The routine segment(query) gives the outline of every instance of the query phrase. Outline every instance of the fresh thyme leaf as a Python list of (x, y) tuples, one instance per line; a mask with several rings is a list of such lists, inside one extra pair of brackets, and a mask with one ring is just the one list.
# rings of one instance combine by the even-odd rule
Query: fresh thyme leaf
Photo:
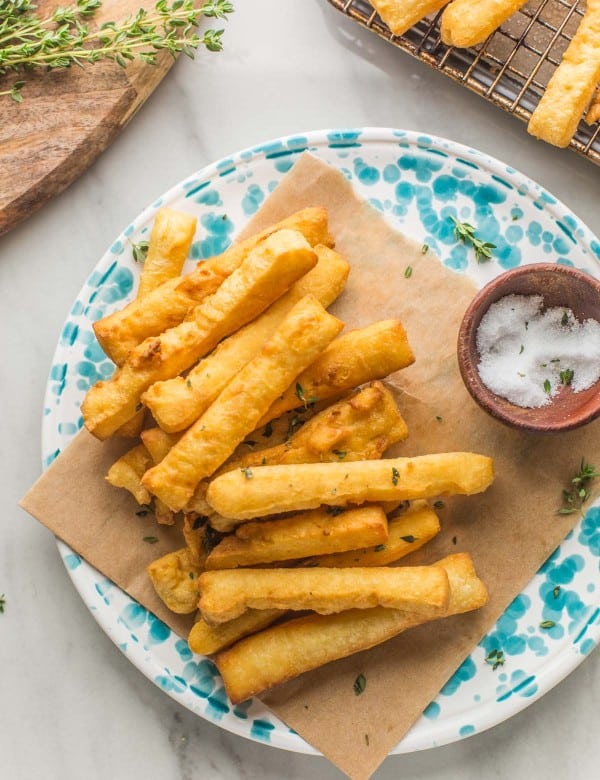
[(399, 472), (397, 468), (393, 467), (392, 468), (392, 483), (395, 487), (398, 483), (399, 479)]
[(139, 263), (144, 263), (146, 259), (149, 247), (149, 240), (143, 240), (137, 243), (131, 242), (132, 251), (132, 255), (134, 260)]
[(426, 243), (425, 242), (422, 246), (421, 250), (421, 254), (426, 255), (429, 250), (430, 246)]
[(187, 379), (186, 382), (186, 386), (191, 389), (193, 387), (192, 382), (190, 379)]
[(443, 421), (443, 417), (439, 415), (436, 415), (436, 419), (438, 422), (442, 422)]
[(295, 393), (300, 401), (304, 404), (305, 408), (306, 406), (306, 401), (304, 391), (302, 386), (300, 383), (296, 383), (295, 388)]
[(339, 450), (335, 449), (331, 451), (341, 460), (345, 458), (347, 454), (347, 450)]
[(193, 580), (195, 577), (195, 573), (191, 571), (189, 572), (188, 573), (188, 577)]
[(543, 388), (546, 394), (550, 394), (551, 392), (551, 385), (550, 380), (546, 379), (543, 384)]
[(140, 412), (143, 408), (143, 404), (140, 402), (136, 404), (135, 411), (136, 413)]
[(145, 536), (144, 538), (143, 536), (143, 541), (150, 544), (154, 544), (158, 542), (159, 541), (157, 537), (153, 536)]
[(5, 608), (6, 602), (5, 594), (4, 593), (0, 595), (0, 613), (4, 613), (5, 612)]
[(494, 672), (499, 666), (503, 666), (505, 662), (504, 652), (502, 650), (492, 649), (485, 658), (485, 662), (491, 665)]
[(402, 540), (408, 543), (412, 543), (416, 541), (416, 537), (412, 535), (409, 534), (401, 537)]
[(492, 250), (496, 248), (496, 245), (490, 242), (485, 242), (476, 237), (476, 228), (470, 224), (465, 222), (461, 222), (451, 215), (450, 218), (454, 224), (454, 229), (455, 237), (460, 241), (471, 245), (475, 252), (476, 259), (478, 263), (486, 262), (492, 258)]
[(358, 675), (353, 684), (353, 689), (356, 696), (361, 695), (364, 691), (366, 687), (366, 676), (362, 673)]
[[(196, 8), (194, 0), (158, 0), (152, 9), (141, 8), (120, 21), (108, 21), (95, 30), (87, 24), (87, 19), (93, 17), (102, 4), (99, 0), (78, 0), (51, 12), (38, 13), (35, 5), (27, 0), (0, 0), (0, 76), (8, 73), (27, 74), (34, 70), (62, 69), (109, 60), (125, 67), (136, 59), (155, 65), (158, 52), (166, 51), (173, 57), (180, 53), (193, 57), (196, 49), (203, 44), (209, 51), (221, 51), (223, 30), (209, 29), (198, 35), (198, 26), (203, 18), (223, 19), (235, 9), (229, 0), (209, 0)], [(18, 103), (22, 102), (24, 81), (16, 80), (10, 88), (0, 93)]]
[(433, 504), (434, 508), (439, 509), (446, 507), (444, 501), (440, 500), (436, 500)]
[(546, 620), (541, 622), (539, 626), (541, 629), (545, 629), (545, 630), (553, 628), (556, 624), (555, 621), (550, 620)]
[(562, 490), (563, 502), (563, 506), (557, 510), (557, 514), (562, 515), (567, 515), (572, 514), (577, 511), (582, 511), (582, 507), (589, 499), (591, 495), (589, 488), (591, 482), (600, 476), (600, 472), (597, 471), (595, 466), (585, 462), (585, 459), (582, 459), (578, 472), (571, 478), (570, 482), (571, 488)]
[(409, 278), (412, 276), (412, 272), (413, 272), (412, 266), (408, 265), (410, 266), (407, 266), (404, 272), (404, 276), (405, 278)]
[(563, 385), (567, 386), (571, 385), (572, 380), (574, 376), (574, 371), (568, 368), (560, 371), (559, 374), (560, 380)]
[(566, 309), (563, 313), (561, 320), (561, 325), (564, 326), (568, 326), (569, 322), (569, 317), (567, 312)]
[(245, 478), (249, 480), (253, 478), (253, 474), (251, 469), (249, 467), (245, 467), (240, 469), (245, 476)]
[(520, 348), (519, 354), (522, 354), (524, 350), (524, 345), (522, 344), (521, 343)]
[(297, 415), (292, 418), (290, 422), (286, 433), (286, 437), (285, 441), (287, 442), (292, 436), (297, 428), (303, 426), (303, 422)]
[(384, 550), (386, 549), (386, 545), (384, 544), (380, 544), (376, 546), (375, 545), (374, 550), (375, 552), (379, 552)]
[(553, 598), (556, 599), (557, 599), (561, 591), (561, 589), (560, 585), (558, 585), (554, 587), (552, 592), (553, 594)]

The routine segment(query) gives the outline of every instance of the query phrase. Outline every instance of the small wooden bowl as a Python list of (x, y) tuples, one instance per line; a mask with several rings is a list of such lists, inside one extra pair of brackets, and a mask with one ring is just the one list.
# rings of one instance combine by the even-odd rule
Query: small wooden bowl
[(570, 308), (579, 321), (592, 318), (600, 321), (600, 282), (587, 274), (564, 265), (543, 263), (524, 266), (506, 272), (488, 284), (477, 294), (466, 311), (459, 330), (457, 348), (459, 368), (466, 387), (473, 398), (491, 416), (512, 427), (528, 431), (551, 433), (570, 430), (581, 426), (600, 416), (600, 381), (587, 390), (575, 394), (569, 386), (562, 388), (549, 405), (538, 408), (522, 408), (497, 395), (485, 386), (479, 375), (477, 367), (480, 360), (476, 344), (476, 334), (482, 318), (492, 304), (509, 294), (528, 295), (541, 294), (546, 308), (557, 307)]

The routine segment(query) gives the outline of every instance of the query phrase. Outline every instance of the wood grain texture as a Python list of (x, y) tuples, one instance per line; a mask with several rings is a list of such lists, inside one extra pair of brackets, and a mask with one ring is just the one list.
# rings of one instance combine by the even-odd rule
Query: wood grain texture
[[(24, 102), (18, 105), (7, 97), (0, 97), (0, 235), (8, 231), (39, 208), (54, 195), (62, 191), (90, 165), (134, 115), (174, 63), (169, 54), (160, 54), (155, 67), (134, 61), (126, 70), (109, 62), (61, 71), (30, 74), (23, 92)], [(154, 0), (105, 0), (93, 20), (94, 25), (109, 20), (121, 20), (141, 7), (153, 8)], [(37, 7), (41, 16), (52, 9), (59, 3), (40, 0)], [(19, 76), (9, 74), (0, 79), (0, 91), (8, 88)]]

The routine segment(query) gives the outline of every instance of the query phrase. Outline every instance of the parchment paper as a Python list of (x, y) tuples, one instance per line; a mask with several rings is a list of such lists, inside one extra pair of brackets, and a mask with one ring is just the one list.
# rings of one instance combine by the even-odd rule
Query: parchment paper
[[(578, 515), (557, 516), (562, 490), (584, 456), (594, 464), (600, 461), (600, 421), (576, 431), (549, 437), (515, 432), (492, 420), (474, 404), (461, 382), (456, 361), (456, 337), (460, 320), (475, 291), (470, 281), (444, 268), (439, 260), (390, 228), (375, 210), (357, 198), (342, 175), (305, 153), (273, 193), (243, 233), (251, 233), (308, 205), (326, 206), (337, 249), (350, 261), (352, 270), (346, 290), (331, 310), (351, 328), (391, 316), (402, 319), (417, 358), (414, 365), (390, 378), (411, 433), (407, 441), (389, 451), (389, 455), (409, 455), (458, 450), (473, 451), (495, 457), (496, 482), (484, 495), (449, 499), (441, 510), (442, 534), (410, 558), (411, 563), (431, 562), (451, 552), (470, 551), (479, 574), (489, 587), (490, 602), (483, 610), (416, 628), (379, 647), (326, 666), (273, 690), (262, 699), (276, 714), (353, 779), (367, 779), (430, 703), (450, 676), (578, 520)], [(25, 496), (22, 506), (117, 584), (184, 637), (192, 621), (169, 613), (157, 598), (143, 570), (149, 561), (182, 545), (178, 529), (157, 527), (150, 518), (139, 518), (132, 498), (103, 481), (109, 466), (127, 444), (99, 443), (82, 432)], [(363, 695), (355, 696), (352, 683), (361, 672), (368, 681)], [(159, 542), (151, 546), (140, 541), (144, 535), (158, 536)], [(414, 269), (409, 279), (403, 275), (407, 264)]]

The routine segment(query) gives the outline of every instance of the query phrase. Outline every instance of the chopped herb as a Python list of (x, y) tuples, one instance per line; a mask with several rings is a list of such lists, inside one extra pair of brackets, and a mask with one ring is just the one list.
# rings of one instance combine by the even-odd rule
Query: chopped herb
[(392, 483), (395, 487), (398, 483), (399, 479), (399, 472), (397, 468), (393, 467), (392, 468)]
[(5, 609), (6, 601), (5, 595), (1, 593), (0, 598), (0, 613), (4, 613)]
[(485, 658), (485, 662), (491, 665), (494, 672), (499, 666), (503, 666), (505, 662), (505, 658), (503, 650), (492, 649)]
[(203, 515), (199, 515), (194, 521), (192, 527), (193, 530), (197, 530), (201, 528), (207, 521), (208, 517)]
[(347, 454), (347, 452), (348, 451), (335, 449), (331, 451), (341, 460), (345, 458)]
[(195, 576), (194, 572), (190, 571), (189, 573), (188, 571), (188, 577), (193, 580), (194, 578), (195, 580)]
[(132, 254), (134, 261), (140, 263), (144, 263), (146, 259), (149, 247), (149, 240), (143, 240), (137, 243), (131, 242)]
[(375, 545), (374, 550), (375, 552), (379, 552), (384, 550), (386, 549), (386, 545), (384, 544), (380, 544), (376, 546)]
[(366, 687), (366, 679), (363, 673), (358, 675), (353, 684), (353, 688), (355, 695), (359, 696), (363, 693)]
[(303, 388), (301, 384), (300, 383), (296, 383), (295, 389), (295, 393), (298, 398), (304, 405), (306, 407), (307, 404)]
[(546, 394), (550, 394), (552, 389), (550, 381), (546, 379), (543, 384), (543, 388)]
[(560, 585), (558, 585), (554, 587), (552, 592), (554, 600), (555, 599), (557, 599), (561, 591), (561, 589)]
[(325, 512), (335, 517), (339, 515), (344, 512), (344, 508), (340, 506), (327, 506)]
[(157, 537), (153, 536), (145, 536), (144, 538), (143, 536), (143, 541), (150, 544), (154, 544), (158, 542), (159, 541)]
[(512, 217), (512, 221), (517, 221), (519, 219), (519, 215), (517, 214), (513, 214)]
[(443, 417), (439, 415), (436, 415), (436, 419), (438, 422), (442, 422), (443, 421)]
[(529, 325), (528, 321), (525, 321), (525, 329), (528, 330), (528, 323)]
[(541, 622), (539, 627), (546, 630), (549, 629), (553, 628), (556, 624), (554, 621), (550, 620), (546, 620)]
[(264, 430), (262, 434), (263, 437), (267, 438), (271, 437), (272, 433), (273, 433), (272, 422), (268, 422), (265, 426)]
[(143, 408), (143, 404), (140, 402), (136, 404), (135, 411), (137, 413), (141, 411)]
[(560, 360), (559, 358), (555, 358), (550, 360), (551, 363), (556, 363), (560, 362)]
[(566, 309), (563, 313), (561, 320), (561, 325), (566, 327), (569, 323), (569, 317), (567, 312)]
[(558, 511), (558, 515), (568, 515), (577, 511), (581, 511), (584, 504), (588, 501), (591, 496), (590, 490), (588, 489), (590, 482), (600, 476), (600, 474), (593, 465), (587, 463), (582, 459), (579, 470), (570, 481), (571, 488), (563, 490), (563, 506)]
[(425, 255), (429, 251), (429, 247), (430, 248), (428, 244), (424, 243), (422, 246), (421, 250), (421, 254)]
[(147, 504), (142, 504), (138, 510), (136, 510), (135, 514), (140, 517), (144, 517), (149, 514), (152, 510), (151, 506)]
[(452, 544), (455, 545), (457, 544), (457, 538), (458, 537), (454, 536), (452, 538)]
[(545, 368), (545, 366), (546, 368), (548, 364), (546, 363), (541, 363), (540, 366)]
[(366, 732), (364, 736), (366, 745), (369, 746), (369, 736)]
[(244, 472), (245, 478), (249, 480), (253, 478), (253, 474), (251, 469), (248, 467), (244, 467), (240, 469), (243, 474)]
[(404, 272), (404, 276), (405, 278), (409, 278), (412, 276), (412, 272), (413, 272), (412, 266), (408, 265), (410, 266), (407, 266)]
[(521, 343), (520, 348), (519, 354), (522, 354), (524, 350), (524, 345), (522, 344)]
[(261, 465), (266, 465), (267, 463), (266, 455), (262, 457)]
[(567, 386), (571, 385), (572, 380), (574, 376), (574, 371), (568, 368), (560, 371), (559, 374), (560, 380), (562, 384)]
[(477, 262), (480, 263), (486, 262), (492, 258), (492, 250), (496, 248), (495, 244), (488, 242), (484, 242), (477, 238), (475, 234), (476, 228), (468, 223), (463, 223), (451, 216), (450, 218), (454, 224), (454, 232), (457, 239), (463, 243), (469, 243), (474, 249)]
[(401, 537), (402, 540), (408, 543), (412, 543), (416, 541), (418, 539), (414, 536), (409, 534)]
[(517, 375), (523, 378), (527, 375), (526, 374), (521, 372), (517, 372)]
[(186, 382), (186, 386), (191, 389), (192, 387), (192, 381), (189, 379), (187, 379)]
[(435, 509), (440, 509), (445, 507), (445, 505), (444, 501), (440, 500), (436, 500), (433, 505)]

